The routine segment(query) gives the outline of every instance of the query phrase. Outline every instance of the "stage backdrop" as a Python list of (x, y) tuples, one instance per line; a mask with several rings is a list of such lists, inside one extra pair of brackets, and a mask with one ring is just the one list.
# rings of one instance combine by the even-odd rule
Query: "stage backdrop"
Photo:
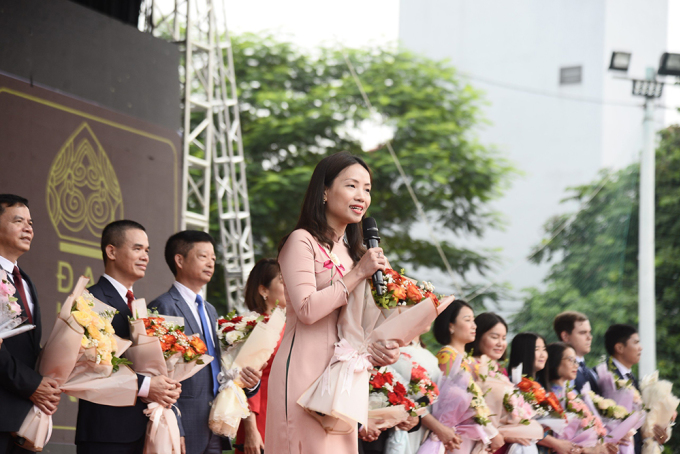
[[(103, 272), (100, 238), (103, 227), (112, 220), (133, 219), (146, 227), (151, 246), (150, 262), (146, 277), (134, 285), (135, 295), (151, 300), (168, 289), (173, 280), (162, 256), (166, 239), (179, 229), (180, 189), (180, 140), (176, 132), (46, 89), (0, 74), (0, 193), (16, 193), (29, 199), (35, 234), (31, 250), (19, 259), (19, 265), (26, 270), (36, 285), (43, 316), (43, 343), (51, 331), (58, 310), (81, 274), (95, 282)], [(51, 440), (56, 443), (73, 443), (77, 402), (64, 394), (55, 419), (55, 430)]]

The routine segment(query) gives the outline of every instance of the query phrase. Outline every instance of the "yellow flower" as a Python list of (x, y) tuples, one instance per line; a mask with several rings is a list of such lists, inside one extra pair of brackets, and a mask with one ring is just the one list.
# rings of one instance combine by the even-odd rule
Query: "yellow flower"
[(97, 328), (95, 329), (101, 330), (105, 329), (105, 323), (99, 315), (95, 313), (93, 313), (92, 318), (92, 324)]
[(117, 351), (117, 342), (115, 338), (116, 337), (111, 336), (110, 339), (110, 344), (112, 353), (113, 352)]
[(111, 340), (112, 339), (107, 336), (101, 336), (101, 337), (98, 341), (97, 351), (101, 352), (106, 351), (111, 351)]
[(106, 320), (105, 321), (105, 328), (106, 333), (110, 334), (114, 334), (115, 333), (114, 329), (111, 324), (111, 323), (108, 319)]
[(88, 334), (94, 339), (100, 342), (103, 337), (103, 336), (99, 330), (93, 325), (95, 324), (90, 324), (88, 327)]
[(600, 409), (605, 410), (608, 408), (616, 406), (616, 402), (611, 399), (604, 399), (597, 404)]
[(101, 352), (101, 360), (100, 364), (107, 365), (111, 365), (112, 357), (111, 351)]
[(89, 338), (85, 335), (83, 335), (81, 341), (81, 346), (84, 348), (89, 348), (90, 346), (90, 342)]
[(628, 413), (625, 407), (618, 405), (616, 406), (615, 406), (613, 410), (613, 414), (614, 418), (619, 419), (621, 419), (625, 417)]
[(90, 312), (91, 310), (89, 303), (83, 296), (79, 296), (76, 300), (76, 307), (78, 311), (85, 312)]
[(92, 317), (91, 313), (86, 312), (82, 311), (73, 311), (72, 315), (78, 324), (84, 327), (87, 327), (92, 321)]

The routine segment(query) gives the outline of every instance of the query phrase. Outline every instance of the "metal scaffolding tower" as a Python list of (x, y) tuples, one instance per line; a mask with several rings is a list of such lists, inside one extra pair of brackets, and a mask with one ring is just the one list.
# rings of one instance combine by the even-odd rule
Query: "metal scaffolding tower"
[[(182, 229), (209, 230), (211, 205), (216, 204), (219, 227), (218, 259), (224, 267), (228, 310), (243, 308), (243, 293), (246, 279), (254, 263), (254, 257), (249, 206), (232, 49), (226, 25), (226, 13), (223, 8), (220, 15), (216, 9), (217, 3), (212, 0), (175, 0), (174, 10), (164, 15), (156, 0), (146, 0), (142, 7), (145, 31), (179, 44), (183, 49), (183, 60), (180, 70), (183, 112)], [(211, 195), (211, 181), (216, 193)]]

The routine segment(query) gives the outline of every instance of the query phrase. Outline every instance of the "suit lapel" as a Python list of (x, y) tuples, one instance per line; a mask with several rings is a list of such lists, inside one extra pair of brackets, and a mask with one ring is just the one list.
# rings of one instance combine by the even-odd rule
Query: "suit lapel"
[(196, 333), (202, 334), (203, 331), (200, 326), (189, 306), (190, 302), (186, 302), (181, 295), (174, 285), (172, 285), (168, 293), (172, 296), (175, 301), (177, 307), (184, 317), (185, 325), (191, 329), (191, 334)]
[(98, 284), (107, 298), (106, 304), (113, 306), (127, 321), (127, 316), (133, 316), (127, 304), (115, 288), (108, 279), (103, 276), (101, 276), (98, 282)]
[[(30, 292), (32, 303), (33, 301), (33, 314), (32, 312), (33, 324), (37, 327), (32, 332), (32, 337), (34, 345), (38, 349), (40, 348), (41, 332), (41, 321), (40, 310), (37, 297), (37, 293), (35, 287), (27, 274), (20, 268), (21, 275), (28, 285), (27, 291)], [(17, 290), (16, 295), (22, 306), (22, 314), (23, 312), (23, 302), (21, 302), (21, 298)]]

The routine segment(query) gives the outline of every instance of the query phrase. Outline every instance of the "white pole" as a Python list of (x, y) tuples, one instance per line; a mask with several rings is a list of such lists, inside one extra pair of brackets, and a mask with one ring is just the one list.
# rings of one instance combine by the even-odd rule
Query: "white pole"
[(645, 100), (644, 120), (643, 124), (644, 132), (644, 145), (641, 158), (640, 169), (639, 238), (639, 334), (643, 350), (639, 366), (639, 374), (641, 378), (656, 371), (655, 288), (655, 143), (654, 112), (654, 98), (647, 96)]

